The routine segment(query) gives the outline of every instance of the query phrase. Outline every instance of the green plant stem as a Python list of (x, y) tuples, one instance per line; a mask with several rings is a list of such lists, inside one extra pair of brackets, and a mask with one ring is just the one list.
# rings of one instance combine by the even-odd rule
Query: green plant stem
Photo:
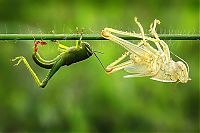
[[(80, 34), (0, 34), (0, 40), (34, 40), (34, 37), (37, 40), (42, 40), (40, 39), (47, 40), (79, 40), (80, 38)], [(165, 40), (200, 40), (200, 34), (159, 34), (160, 39)], [(99, 34), (83, 34), (83, 36), (82, 40), (106, 40)], [(135, 37), (125, 36), (118, 36), (121, 38), (128, 40), (137, 40), (139, 39)], [(147, 36), (149, 36), (148, 34)]]

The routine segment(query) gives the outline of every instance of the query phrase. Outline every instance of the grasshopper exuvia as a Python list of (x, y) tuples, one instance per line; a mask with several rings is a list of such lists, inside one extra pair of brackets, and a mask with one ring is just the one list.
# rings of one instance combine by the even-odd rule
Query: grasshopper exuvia
[[(44, 88), (53, 75), (58, 71), (61, 66), (68, 66), (75, 63), (85, 60), (92, 56), (94, 54), (97, 58), (100, 61), (99, 59), (94, 52), (89, 44), (89, 43), (81, 41), (82, 35), (81, 36), (80, 40), (76, 42), (76, 46), (68, 47), (61, 44), (57, 41), (54, 41), (59, 45), (59, 49), (61, 52), (57, 57), (52, 60), (44, 60), (35, 50), (35, 48), (32, 57), (35, 63), (41, 67), (45, 68), (46, 69), (51, 69), (44, 80), (41, 82), (29, 64), (26, 59), (22, 56), (17, 57), (14, 59), (11, 60), (13, 61), (18, 60), (18, 62), (14, 65), (19, 65), (20, 62), (23, 61), (25, 65), (28, 69), (33, 77), (38, 86)], [(101, 62), (100, 62), (102, 66), (104, 68)]]
[[(178, 82), (185, 83), (189, 80), (190, 80), (188, 73), (189, 73), (189, 66), (184, 60), (177, 56), (181, 61), (176, 61), (178, 62), (173, 61), (171, 57), (170, 56), (170, 51), (168, 46), (164, 41), (159, 39), (158, 34), (157, 34), (155, 29), (157, 24), (160, 24), (160, 21), (155, 19), (153, 23), (150, 26), (150, 31), (153, 37), (146, 36), (144, 35), (144, 31), (142, 25), (138, 22), (136, 17), (135, 16), (135, 21), (136, 23), (139, 27), (141, 32), (140, 34), (128, 32), (121, 31), (110, 28), (105, 28), (103, 29), (101, 34), (104, 38), (108, 39), (117, 43), (123, 47), (128, 51), (124, 54), (118, 59), (106, 67), (106, 71), (109, 73), (112, 73), (117, 71), (123, 69), (129, 73), (133, 74), (124, 76), (125, 78), (138, 77), (143, 77), (147, 76), (151, 77), (152, 80), (155, 80), (163, 82)], [(138, 38), (142, 40), (137, 44), (134, 44), (128, 41), (118, 37), (115, 34), (130, 36)], [(128, 56), (130, 56), (129, 60), (122, 63), (119, 63), (123, 60)], [(153, 42), (156, 45), (157, 49), (151, 46), (149, 42)]]

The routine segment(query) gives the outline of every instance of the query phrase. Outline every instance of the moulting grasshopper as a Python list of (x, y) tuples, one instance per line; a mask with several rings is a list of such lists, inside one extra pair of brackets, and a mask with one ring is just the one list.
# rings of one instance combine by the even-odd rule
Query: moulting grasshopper
[[(38, 45), (45, 45), (47, 44), (43, 42), (45, 41), (35, 41), (34, 44), (34, 52), (32, 56), (33, 59), (35, 63), (41, 67), (46, 69), (50, 69), (50, 70), (45, 79), (41, 82), (25, 58), (26, 57), (20, 56), (13, 59), (11, 60), (14, 61), (18, 60), (18, 62), (14, 65), (16, 66), (18, 65), (23, 61), (25, 65), (31, 74), (38, 86), (44, 88), (55, 73), (63, 66), (68, 66), (75, 63), (85, 60), (92, 56), (94, 54), (97, 58), (100, 61), (98, 57), (97, 57), (95, 53), (97, 51), (93, 51), (89, 43), (81, 41), (82, 35), (81, 33), (81, 37), (79, 41), (76, 41), (76, 46), (68, 47), (61, 44), (57, 41), (53, 41), (57, 44), (58, 44), (60, 52), (61, 52), (57, 57), (52, 60), (46, 60), (44, 59), (37, 53), (38, 49)], [(100, 62), (103, 68), (104, 68), (101, 62)]]
[[(134, 33), (121, 31), (110, 28), (104, 28), (102, 31), (101, 35), (105, 38), (115, 42), (123, 47), (128, 51), (124, 54), (118, 59), (106, 67), (106, 71), (109, 73), (112, 73), (117, 71), (123, 69), (132, 75), (128, 75), (124, 76), (125, 78), (138, 77), (144, 77), (149, 76), (153, 80), (155, 80), (163, 82), (178, 82), (185, 83), (189, 80), (190, 80), (188, 73), (189, 73), (189, 66), (184, 60), (177, 56), (181, 61), (176, 61), (178, 62), (173, 61), (171, 57), (170, 56), (170, 51), (168, 45), (162, 40), (160, 40), (158, 35), (156, 31), (156, 25), (161, 23), (160, 22), (160, 21), (155, 19), (153, 23), (150, 26), (150, 30), (149, 30), (152, 36), (153, 37), (145, 36), (144, 31), (142, 25), (138, 22), (136, 17), (135, 16), (135, 21), (136, 23), (139, 27), (141, 33)], [(141, 39), (138, 44), (134, 44), (128, 41), (118, 37), (115, 34), (130, 36), (135, 37)], [(127, 56), (129, 56), (129, 60), (122, 63), (119, 62), (122, 62)], [(150, 42), (155, 44), (156, 48), (152, 47), (150, 44)]]

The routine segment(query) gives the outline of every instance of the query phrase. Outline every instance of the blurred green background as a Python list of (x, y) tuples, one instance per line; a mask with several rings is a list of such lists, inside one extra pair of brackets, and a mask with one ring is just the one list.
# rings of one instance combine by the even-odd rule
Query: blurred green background
[[(140, 131), (145, 132), (155, 131), (162, 132), (192, 132), (199, 131), (199, 45), (199, 41), (167, 41), (172, 52), (183, 58), (190, 65), (190, 76), (192, 80), (186, 84), (176, 83), (163, 83), (154, 81), (147, 78), (137, 78), (125, 79), (121, 76), (128, 74), (122, 70), (109, 76), (103, 70), (94, 56), (84, 62), (61, 68), (50, 81), (45, 90), (39, 89), (23, 64), (18, 67), (13, 67), (13, 62), (9, 61), (16, 56), (22, 55), (26, 57), (40, 78), (43, 79), (48, 71), (39, 67), (32, 61), (31, 56), (33, 49), (33, 41), (1, 41), (0, 44), (0, 69), (0, 131), (56, 131), (79, 132), (115, 132), (119, 131), (128, 132), (136, 132)], [(57, 33), (76, 33), (76, 27), (83, 28), (85, 33), (100, 33), (104, 27), (110, 27), (127, 31), (139, 31), (133, 19), (136, 15), (147, 33), (150, 24), (155, 18), (159, 19), (162, 24), (157, 27), (158, 33), (174, 33), (199, 34), (199, 0), (170, 0), (166, 1), (160, 0), (123, 0), (119, 1), (109, 0), (105, 1), (101, 0), (94, 1), (90, 0), (81, 1), (49, 0), (0, 0), (0, 33), (49, 33), (54, 30)], [(106, 66), (117, 58), (123, 53), (124, 49), (112, 42), (106, 41), (88, 41), (94, 49), (105, 53), (99, 56)], [(50, 42), (47, 44), (51, 44), (40, 48), (39, 52), (48, 59), (51, 59), (58, 54), (57, 47)], [(61, 42), (69, 46), (74, 45), (74, 41)], [(179, 59), (173, 57), (174, 61)]]

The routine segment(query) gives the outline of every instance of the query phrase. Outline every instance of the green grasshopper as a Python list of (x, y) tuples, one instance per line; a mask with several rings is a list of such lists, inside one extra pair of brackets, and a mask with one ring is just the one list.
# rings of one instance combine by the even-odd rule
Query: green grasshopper
[[(82, 37), (82, 34), (80, 40), (77, 40), (76, 42), (76, 46), (68, 47), (61, 44), (57, 41), (55, 41), (58, 45), (60, 47), (58, 47), (61, 52), (59, 55), (52, 60), (46, 60), (44, 59), (36, 52), (33, 53), (32, 57), (35, 63), (41, 67), (46, 69), (50, 69), (50, 70), (45, 79), (41, 82), (38, 77), (29, 64), (25, 58), (26, 57), (21, 56), (15, 57), (15, 58), (11, 60), (14, 61), (18, 60), (18, 62), (13, 66), (17, 66), (18, 65), (23, 61), (25, 65), (28, 69), (38, 86), (44, 88), (52, 77), (60, 68), (61, 67), (66, 65), (67, 66), (87, 59), (93, 55), (94, 54), (97, 58), (100, 61), (99, 59), (94, 52), (89, 44), (89, 43), (81, 41)], [(100, 62), (102, 66), (104, 69), (104, 67), (101, 62)]]

